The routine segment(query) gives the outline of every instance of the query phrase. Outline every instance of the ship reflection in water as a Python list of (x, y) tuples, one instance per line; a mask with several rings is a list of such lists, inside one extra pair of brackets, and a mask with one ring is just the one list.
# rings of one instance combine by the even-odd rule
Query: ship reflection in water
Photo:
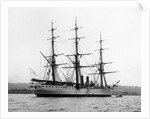
[(106, 97), (101, 98), (97, 97), (72, 97), (74, 98), (68, 97), (60, 97), (62, 98), (54, 97), (45, 97), (37, 98), (35, 95), (31, 94), (9, 94), (8, 97), (9, 97), (8, 104), (8, 111), (11, 112), (140, 112), (141, 110), (141, 96), (126, 96), (115, 98), (117, 97), (110, 97), (104, 98)]

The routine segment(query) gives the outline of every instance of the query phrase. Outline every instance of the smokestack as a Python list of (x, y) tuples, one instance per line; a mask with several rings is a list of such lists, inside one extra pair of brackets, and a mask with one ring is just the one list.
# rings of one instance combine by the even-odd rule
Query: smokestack
[(89, 83), (89, 76), (86, 76), (86, 83), (90, 84)]
[(81, 86), (84, 86), (84, 82), (83, 75), (81, 75)]

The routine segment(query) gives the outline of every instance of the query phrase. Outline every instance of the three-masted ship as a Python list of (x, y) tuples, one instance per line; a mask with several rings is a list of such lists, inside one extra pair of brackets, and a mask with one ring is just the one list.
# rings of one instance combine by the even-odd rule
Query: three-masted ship
[[(89, 53), (83, 54), (79, 53), (79, 47), (78, 49), (79, 41), (80, 39), (85, 37), (78, 37), (78, 30), (82, 27), (78, 27), (77, 25), (77, 21), (75, 19), (75, 28), (73, 29), (75, 32), (75, 38), (71, 39), (75, 41), (75, 54), (67, 55), (66, 55), (71, 62), (72, 62), (72, 66), (64, 67), (62, 68), (74, 68), (75, 72), (75, 82), (67, 81), (58, 81), (56, 75), (57, 72), (58, 74), (57, 68), (59, 65), (63, 65), (61, 64), (57, 64), (56, 61), (56, 57), (60, 54), (56, 54), (55, 51), (54, 44), (55, 46), (55, 39), (58, 37), (54, 35), (55, 28), (53, 26), (53, 21), (51, 24), (51, 38), (48, 40), (51, 40), (51, 49), (52, 55), (48, 57), (46, 56), (41, 52), (40, 52), (46, 61), (48, 65), (47, 66), (49, 69), (46, 74), (47, 75), (45, 79), (43, 80), (35, 78), (32, 78), (30, 81), (29, 90), (32, 90), (34, 94), (38, 97), (87, 97), (110, 97), (112, 94), (111, 90), (119, 83), (119, 81), (115, 84), (111, 86), (107, 84), (106, 77), (105, 79), (105, 74), (111, 73), (115, 73), (115, 71), (109, 72), (105, 72), (104, 67), (105, 64), (112, 63), (110, 62), (106, 62), (108, 63), (103, 62), (103, 52), (104, 48), (102, 48), (102, 43), (103, 41), (100, 34), (99, 46), (100, 44), (99, 55), (99, 62), (96, 64), (88, 66), (81, 66), (80, 61), (80, 57), (83, 55), (89, 55)], [(86, 68), (89, 67), (96, 67), (98, 72), (94, 73), (91, 73), (91, 75), (96, 75), (96, 74), (100, 76), (100, 84), (98, 85), (95, 83), (89, 81), (89, 76), (86, 76), (86, 80), (85, 82), (84, 77), (81, 73), (81, 68)], [(74, 58), (74, 60), (71, 60), (70, 56)], [(51, 79), (49, 79), (49, 78), (51, 74)], [(50, 71), (51, 68), (51, 73)]]

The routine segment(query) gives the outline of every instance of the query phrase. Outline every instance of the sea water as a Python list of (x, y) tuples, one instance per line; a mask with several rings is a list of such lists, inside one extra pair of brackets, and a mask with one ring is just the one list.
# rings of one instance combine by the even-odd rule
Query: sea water
[(67, 97), (37, 97), (33, 94), (8, 94), (8, 111), (11, 112), (140, 112), (141, 110), (141, 96), (132, 96), (114, 97)]

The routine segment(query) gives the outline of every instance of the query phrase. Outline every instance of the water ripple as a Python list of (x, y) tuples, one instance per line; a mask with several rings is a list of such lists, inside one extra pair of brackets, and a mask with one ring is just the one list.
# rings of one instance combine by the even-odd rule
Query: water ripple
[(52, 97), (46, 98), (39, 98), (37, 97), (33, 94), (9, 94), (8, 103), (8, 111), (11, 112), (140, 112), (141, 110), (141, 97), (139, 96), (125, 96), (121, 98), (108, 97), (108, 98), (93, 97), (75, 98), (56, 98)]

